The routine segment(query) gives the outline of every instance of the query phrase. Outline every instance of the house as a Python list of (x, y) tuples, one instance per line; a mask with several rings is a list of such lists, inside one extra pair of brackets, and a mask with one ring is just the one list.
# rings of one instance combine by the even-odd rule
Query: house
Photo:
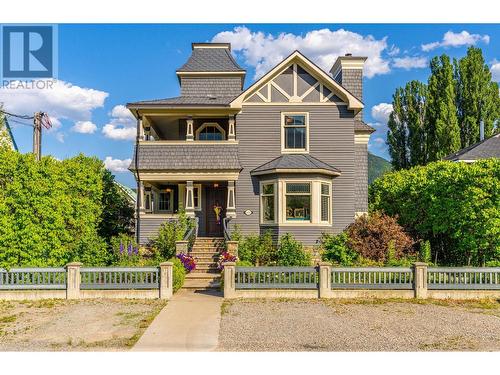
[(328, 74), (297, 50), (245, 89), (244, 84), (246, 73), (232, 57), (230, 43), (193, 43), (191, 57), (176, 72), (180, 86), (180, 96), (128, 103), (127, 107), (137, 119), (138, 140), (130, 168), (137, 180), (139, 194), (137, 231), (140, 243), (145, 244), (155, 235), (158, 228), (165, 221), (175, 217), (182, 206), (187, 215), (198, 218), (198, 237), (223, 237), (225, 223), (229, 221), (229, 228), (240, 227), (243, 234), (256, 233), (271, 230), (275, 238), (289, 231), (306, 245), (314, 245), (323, 232), (338, 233), (353, 221), (356, 216), (367, 212), (367, 144), (373, 129), (362, 120), (363, 68), (366, 58), (348, 55), (337, 58)]
[(481, 159), (492, 158), (500, 158), (500, 134), (497, 134), (490, 137), (472, 145), (462, 149), (457, 152), (450, 155), (444, 158), (444, 160), (467, 162), (469, 163), (474, 162)]

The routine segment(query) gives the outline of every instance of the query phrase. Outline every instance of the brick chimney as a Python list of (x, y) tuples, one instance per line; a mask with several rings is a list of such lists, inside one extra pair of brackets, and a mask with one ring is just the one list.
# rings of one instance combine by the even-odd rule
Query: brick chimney
[(353, 56), (349, 53), (346, 53), (345, 56), (339, 56), (330, 71), (334, 79), (357, 98), (363, 102), (363, 68), (367, 57), (361, 57)]

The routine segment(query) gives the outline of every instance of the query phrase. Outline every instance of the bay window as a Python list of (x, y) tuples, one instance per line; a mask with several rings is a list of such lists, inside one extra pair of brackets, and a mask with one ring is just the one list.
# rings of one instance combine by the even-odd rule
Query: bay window
[(261, 221), (264, 223), (275, 223), (275, 206), (276, 202), (275, 195), (275, 183), (266, 183), (262, 184), (261, 195), (261, 213), (262, 211)]
[(322, 182), (321, 187), (321, 198), (320, 202), (321, 210), (321, 221), (324, 222), (329, 222), (330, 220), (330, 202), (331, 198), (330, 189), (330, 185)]
[(285, 196), (286, 202), (286, 221), (311, 221), (311, 183), (307, 182), (308, 183), (286, 183), (286, 192)]

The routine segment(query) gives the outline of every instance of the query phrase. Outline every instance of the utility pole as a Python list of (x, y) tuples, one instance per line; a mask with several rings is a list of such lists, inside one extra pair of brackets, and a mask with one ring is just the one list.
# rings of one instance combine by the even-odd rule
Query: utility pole
[(43, 114), (42, 112), (36, 112), (34, 116), (34, 120), (33, 141), (33, 152), (35, 155), (37, 161), (41, 160), (41, 138), (42, 134), (41, 129), (42, 124), (41, 121)]

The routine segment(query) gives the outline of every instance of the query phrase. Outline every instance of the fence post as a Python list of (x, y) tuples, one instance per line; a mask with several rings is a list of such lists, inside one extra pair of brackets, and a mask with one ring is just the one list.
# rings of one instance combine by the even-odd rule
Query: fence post
[(236, 263), (234, 262), (228, 262), (224, 263), (224, 298), (234, 298), (235, 296), (235, 273)]
[(176, 255), (178, 255), (181, 253), (187, 254), (188, 252), (188, 241), (180, 240), (182, 241), (176, 241), (175, 243), (176, 251)]
[(234, 256), (238, 257), (238, 241), (226, 241), (226, 248), (227, 252)]
[(80, 290), (81, 278), (80, 269), (83, 263), (77, 262), (71, 262), (66, 265), (67, 278), (66, 289), (66, 299), (80, 299)]
[(173, 262), (161, 262), (160, 265), (160, 271), (159, 294), (159, 299), (170, 299), (173, 294)]
[(426, 299), (427, 297), (427, 263), (417, 262), (414, 265), (414, 284), (415, 298)]
[(331, 264), (327, 262), (320, 262), (319, 265), (319, 298), (328, 298), (331, 294)]

